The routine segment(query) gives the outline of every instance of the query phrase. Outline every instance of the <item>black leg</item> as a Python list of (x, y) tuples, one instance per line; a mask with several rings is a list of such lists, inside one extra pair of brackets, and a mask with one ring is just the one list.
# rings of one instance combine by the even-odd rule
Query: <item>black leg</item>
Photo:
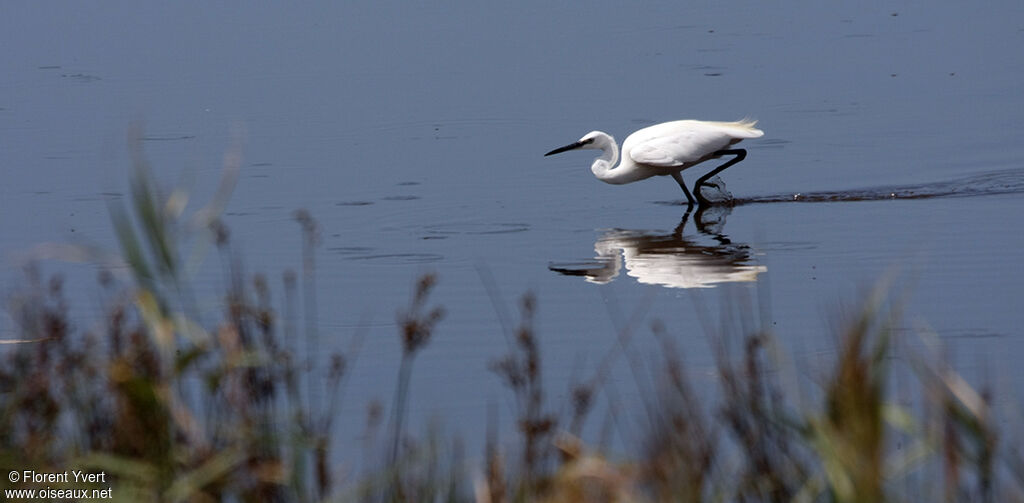
[[(680, 222), (676, 227), (673, 232), (673, 238), (677, 239), (681, 239), (683, 235), (683, 231), (693, 209), (693, 207), (691, 204), (686, 210)], [(698, 208), (698, 212), (701, 210)]]
[[(701, 177), (695, 183), (693, 191), (700, 206), (711, 204), (710, 201), (703, 197), (700, 190), (701, 186), (710, 178), (720, 172), (744, 159), (746, 155), (746, 149), (727, 149), (714, 152), (714, 156), (729, 155), (734, 155), (735, 157)], [(676, 180), (681, 182), (681, 179)]]
[(687, 198), (689, 207), (692, 207), (696, 202), (694, 198), (687, 187), (679, 172), (672, 172), (671, 175), (679, 185), (682, 189)]

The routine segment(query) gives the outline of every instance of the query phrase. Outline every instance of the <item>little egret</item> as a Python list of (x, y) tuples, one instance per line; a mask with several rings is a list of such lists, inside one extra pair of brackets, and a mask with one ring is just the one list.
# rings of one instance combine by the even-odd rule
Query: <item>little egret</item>
[(699, 178), (694, 185), (693, 192), (701, 206), (710, 203), (701, 193), (700, 187), (711, 177), (745, 158), (746, 149), (726, 149), (742, 140), (762, 137), (764, 132), (754, 127), (757, 121), (716, 122), (692, 120), (680, 120), (658, 124), (641, 129), (628, 136), (622, 144), (622, 162), (613, 168), (619, 157), (619, 149), (613, 137), (601, 131), (592, 131), (573, 143), (550, 151), (545, 156), (576, 149), (600, 149), (603, 153), (592, 163), (591, 170), (598, 179), (610, 184), (624, 184), (656, 176), (672, 176), (682, 189), (690, 206), (695, 203), (694, 197), (685, 185), (680, 172), (705, 161), (732, 154), (732, 159)]

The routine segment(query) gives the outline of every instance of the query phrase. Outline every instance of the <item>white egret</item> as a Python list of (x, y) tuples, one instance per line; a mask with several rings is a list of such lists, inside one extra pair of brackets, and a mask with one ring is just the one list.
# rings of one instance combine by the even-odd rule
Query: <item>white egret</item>
[(756, 121), (717, 122), (690, 120), (680, 120), (658, 124), (641, 129), (628, 136), (622, 144), (622, 162), (617, 166), (613, 167), (619, 158), (619, 149), (613, 137), (601, 131), (592, 131), (573, 143), (550, 151), (545, 156), (576, 149), (600, 149), (603, 153), (592, 163), (591, 170), (598, 179), (610, 184), (624, 184), (656, 176), (672, 176), (683, 190), (690, 205), (694, 204), (695, 200), (682, 179), (680, 172), (710, 159), (716, 159), (726, 155), (733, 155), (732, 159), (699, 178), (694, 185), (693, 192), (701, 206), (710, 203), (701, 193), (700, 187), (711, 177), (745, 158), (746, 149), (726, 149), (742, 140), (762, 137), (764, 132), (755, 128)]

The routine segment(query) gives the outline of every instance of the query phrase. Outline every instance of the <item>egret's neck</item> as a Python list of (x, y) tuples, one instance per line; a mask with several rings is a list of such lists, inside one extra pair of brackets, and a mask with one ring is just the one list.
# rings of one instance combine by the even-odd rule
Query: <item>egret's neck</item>
[(591, 169), (594, 175), (599, 179), (604, 181), (608, 181), (614, 177), (614, 167), (619, 158), (619, 148), (612, 136), (604, 134), (595, 138), (594, 147), (601, 149), (602, 153), (593, 163)]

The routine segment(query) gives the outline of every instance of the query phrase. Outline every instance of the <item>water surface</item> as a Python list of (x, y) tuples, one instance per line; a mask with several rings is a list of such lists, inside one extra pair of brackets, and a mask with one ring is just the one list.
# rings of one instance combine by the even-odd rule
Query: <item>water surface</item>
[[(282, 272), (299, 267), (301, 237), (291, 212), (304, 207), (318, 220), (322, 240), (317, 257), (320, 333), (343, 349), (362, 326), (368, 337), (353, 371), (340, 425), (342, 442), (357, 442), (367, 401), (391, 397), (399, 354), (395, 317), (419, 274), (433, 270), (441, 279), (434, 300), (448, 310), (435, 338), (416, 363), (411, 408), (418, 418), (434, 415), (471, 438), (481, 438), (487, 404), (512, 405), (487, 364), (507, 351), (501, 318), (516, 322), (515, 298), (527, 290), (537, 293), (546, 380), (558, 393), (616, 346), (616, 334), (630, 329), (635, 352), (650, 355), (656, 346), (647, 327), (656, 318), (677, 336), (695, 373), (709, 375), (712, 362), (700, 316), (738, 298), (734, 289), (757, 291), (770, 301), (771, 326), (798, 363), (819, 364), (831, 349), (829, 325), (839, 307), (885, 275), (896, 274), (905, 286), (907, 327), (933, 329), (949, 346), (947, 354), (971, 380), (1001, 383), (1004, 392), (1024, 386), (1021, 292), (1024, 239), (1020, 224), (1024, 162), (1021, 79), (1024, 74), (1024, 3), (1005, 1), (970, 6), (913, 1), (883, 8), (799, 2), (780, 7), (751, 2), (646, 5), (643, 9), (618, 4), (433, 7), (382, 3), (295, 8), (197, 3), (41, 6), (9, 4), (0, 18), (0, 171), (0, 280), (8, 292), (18, 281), (20, 252), (42, 242), (72, 242), (114, 250), (106, 202), (127, 192), (128, 157), (124, 139), (130, 122), (145, 121), (144, 147), (161, 181), (189, 189), (194, 210), (213, 195), (233, 130), (245, 129), (244, 166), (224, 218), (249, 270), (265, 272), (279, 289)], [(541, 154), (599, 128), (621, 139), (641, 126), (682, 118), (730, 120), (757, 118), (766, 137), (743, 143), (748, 159), (721, 174), (737, 205), (705, 221), (688, 214), (677, 186), (667, 178), (611, 187), (592, 178), (582, 152), (545, 159)], [(68, 274), (74, 314), (93, 317), (94, 268), (47, 262), (47, 268)], [(214, 318), (222, 275), (199, 275), (196, 292)], [(498, 290), (489, 294), (481, 277), (490, 275)], [(13, 322), (4, 316), (0, 330), (10, 334)], [(617, 386), (633, 389), (625, 372)]]

